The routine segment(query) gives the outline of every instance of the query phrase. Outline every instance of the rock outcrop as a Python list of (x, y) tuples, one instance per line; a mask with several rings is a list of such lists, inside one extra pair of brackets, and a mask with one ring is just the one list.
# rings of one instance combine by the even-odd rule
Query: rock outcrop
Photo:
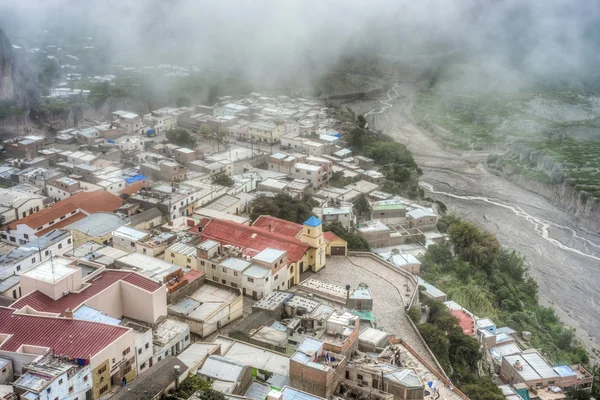
[(10, 42), (2, 30), (0, 28), (0, 100), (14, 100), (15, 96), (15, 90), (13, 80), (14, 62), (13, 49)]
[(537, 193), (549, 199), (552, 203), (569, 212), (579, 220), (581, 226), (589, 229), (596, 230), (600, 227), (600, 199), (585, 191), (576, 189), (574, 180), (567, 178), (562, 164), (548, 156), (542, 151), (530, 149), (523, 145), (515, 145), (511, 150), (509, 154), (521, 164), (545, 172), (552, 180), (552, 184), (533, 182), (522, 176), (515, 176), (512, 171), (501, 170), (503, 174), (522, 187)]

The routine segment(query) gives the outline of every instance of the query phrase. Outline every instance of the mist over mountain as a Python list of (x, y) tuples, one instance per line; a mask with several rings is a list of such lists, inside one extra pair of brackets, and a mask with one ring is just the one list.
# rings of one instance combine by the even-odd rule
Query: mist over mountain
[(104, 65), (195, 64), (243, 74), (254, 83), (260, 84), (289, 78), (310, 80), (331, 68), (345, 55), (390, 54), (403, 57), (441, 53), (455, 53), (470, 64), (486, 66), (499, 81), (521, 83), (533, 77), (567, 79), (593, 76), (599, 58), (600, 28), (597, 23), (600, 11), (596, 1), (575, 2), (566, 0), (535, 1), (531, 0), (462, 0), (453, 2), (430, 0), (416, 2), (404, 0), (344, 1), (284, 1), (265, 0), (254, 2), (227, 0), (218, 2), (183, 0), (162, 1), (118, 0), (87, 2), (76, 0), (27, 0), (20, 2), (0, 0), (0, 23), (13, 43), (28, 45), (33, 41), (60, 44), (92, 37), (96, 48), (101, 50)]

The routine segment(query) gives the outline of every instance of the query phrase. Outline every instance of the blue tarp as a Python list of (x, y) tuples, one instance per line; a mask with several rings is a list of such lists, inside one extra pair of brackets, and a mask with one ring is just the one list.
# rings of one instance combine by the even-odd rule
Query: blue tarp
[(147, 178), (146, 176), (141, 174), (138, 174), (132, 177), (126, 178), (125, 179), (126, 183), (130, 184), (136, 182), (145, 180)]
[(107, 140), (108, 143), (114, 143), (112, 144), (116, 143), (112, 140)]

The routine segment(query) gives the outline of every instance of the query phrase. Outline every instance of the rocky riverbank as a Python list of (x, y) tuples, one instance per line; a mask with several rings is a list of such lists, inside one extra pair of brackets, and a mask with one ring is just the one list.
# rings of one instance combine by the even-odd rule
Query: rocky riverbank
[[(485, 229), (495, 233), (502, 244), (519, 252), (525, 256), (530, 265), (529, 273), (539, 284), (540, 301), (544, 305), (553, 307), (564, 322), (575, 328), (577, 336), (589, 350), (597, 349), (600, 345), (600, 290), (597, 271), (600, 266), (600, 236), (592, 231), (582, 228), (574, 216), (554, 204), (551, 199), (522, 187), (501, 176), (492, 174), (486, 167), (487, 152), (467, 151), (457, 154), (446, 150), (429, 134), (417, 125), (411, 115), (418, 81), (416, 77), (401, 77), (390, 107), (375, 117), (375, 126), (409, 147), (424, 174), (421, 179), (429, 193), (446, 203), (450, 211), (479, 224)], [(383, 106), (380, 102), (369, 101), (350, 104), (358, 115)]]

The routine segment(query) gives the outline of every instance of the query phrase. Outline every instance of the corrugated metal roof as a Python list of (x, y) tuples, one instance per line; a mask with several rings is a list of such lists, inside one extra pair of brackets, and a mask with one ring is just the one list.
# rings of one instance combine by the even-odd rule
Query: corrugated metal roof
[(237, 363), (221, 356), (214, 355), (207, 358), (201, 369), (198, 372), (203, 375), (217, 379), (232, 382), (237, 382), (241, 377), (242, 372), (244, 368), (244, 364)]
[(126, 328), (73, 319), (42, 317), (30, 315), (15, 314), (13, 309), (0, 307), (0, 332), (9, 337), (0, 346), (0, 350), (15, 352), (23, 345), (47, 347), (58, 355), (63, 355), (73, 358), (82, 358), (86, 359), (97, 354), (130, 330)]

